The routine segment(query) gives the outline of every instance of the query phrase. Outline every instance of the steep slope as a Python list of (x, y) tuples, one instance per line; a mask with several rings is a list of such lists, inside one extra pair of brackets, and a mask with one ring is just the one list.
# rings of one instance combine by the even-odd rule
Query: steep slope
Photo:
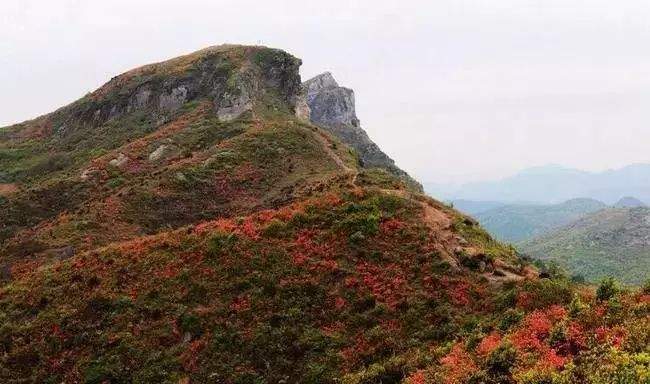
[(581, 198), (583, 199), (573, 199), (560, 204), (548, 205), (508, 205), (484, 211), (474, 215), (480, 224), (494, 236), (500, 240), (508, 242), (515, 243), (535, 237), (575, 221), (590, 213), (603, 209), (607, 207), (604, 203), (591, 199)]
[(115, 78), (98, 90), (71, 105), (32, 121), (3, 129), (0, 135), (0, 166), (4, 193), (1, 199), (0, 236), (3, 252), (0, 265), (23, 257), (38, 258), (67, 257), (72, 253), (217, 216), (230, 216), (249, 213), (259, 209), (276, 207), (323, 189), (323, 185), (336, 180), (346, 182), (357, 163), (352, 156), (332, 138), (295, 115), (301, 104), (300, 61), (281, 51), (251, 47), (222, 46), (204, 50), (187, 56), (133, 70)]
[(591, 281), (597, 281), (606, 276), (612, 276), (631, 284), (641, 284), (650, 277), (650, 208), (611, 208), (596, 212), (557, 230), (522, 243), (519, 247), (523, 252), (540, 259), (556, 261), (573, 273), (579, 274)]
[(591, 198), (611, 205), (624, 196), (634, 196), (644, 201), (650, 201), (650, 164), (635, 164), (618, 169), (601, 172), (588, 172), (556, 166), (535, 167), (524, 170), (511, 177), (496, 181), (472, 183), (445, 188), (441, 185), (431, 185), (429, 192), (437, 198), (448, 200), (464, 199), (481, 201), (488, 200), (510, 203), (529, 202), (544, 204), (554, 204), (575, 198)]
[(330, 72), (326, 72), (302, 83), (311, 113), (310, 119), (315, 124), (323, 128), (356, 150), (359, 157), (360, 165), (365, 168), (380, 168), (388, 171), (406, 182), (413, 188), (422, 191), (422, 186), (405, 172), (396, 166), (394, 160), (388, 156), (374, 143), (360, 126), (360, 122), (356, 115), (354, 93), (351, 89), (339, 86)]
[[(126, 73), (80, 101), (37, 120), (4, 129), (0, 138), (4, 175), (2, 210), (4, 282), (0, 283), (0, 383), (446, 383), (572, 383), (584, 377), (605, 382), (614, 375), (625, 375), (629, 383), (647, 378), (648, 314), (647, 292), (621, 293), (612, 284), (595, 296), (589, 288), (576, 288), (560, 276), (542, 277), (510, 248), (495, 241), (471, 219), (409, 187), (400, 177), (379, 167), (363, 168), (352, 157), (350, 148), (308, 121), (298, 73), (299, 60), (281, 51), (260, 47), (221, 46)], [(595, 365), (609, 360), (606, 370)]]

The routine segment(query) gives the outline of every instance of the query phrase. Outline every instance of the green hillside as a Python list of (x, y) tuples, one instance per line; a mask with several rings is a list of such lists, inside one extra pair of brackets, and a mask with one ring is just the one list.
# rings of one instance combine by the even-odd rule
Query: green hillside
[(597, 211), (606, 207), (604, 203), (591, 199), (582, 198), (569, 200), (561, 204), (549, 205), (506, 205), (477, 213), (475, 217), (491, 234), (500, 240), (512, 243), (517, 243), (545, 233), (551, 230), (573, 222), (589, 213)]
[(544, 276), (513, 248), (495, 240), (473, 219), (425, 195), (388, 161), (388, 167), (362, 166), (358, 152), (311, 121), (299, 73), (300, 60), (278, 49), (227, 45), (128, 71), (76, 102), (47, 115), (0, 130), (0, 383), (15, 384), (281, 384), (495, 384), (644, 383), (650, 379), (650, 288), (625, 291), (612, 282), (596, 288), (573, 283), (560, 274)]
[(557, 230), (520, 244), (519, 249), (529, 255), (544, 260), (553, 260), (564, 266), (572, 273), (579, 274), (591, 281), (597, 281), (610, 275), (630, 284), (642, 284), (650, 275), (650, 208), (611, 208), (596, 212)]

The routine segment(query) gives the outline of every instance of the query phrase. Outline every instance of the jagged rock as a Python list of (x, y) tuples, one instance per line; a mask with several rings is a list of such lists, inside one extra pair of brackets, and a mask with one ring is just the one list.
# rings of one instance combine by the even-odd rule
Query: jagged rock
[(240, 89), (234, 92), (227, 92), (222, 95), (221, 99), (215, 102), (215, 106), (217, 115), (221, 121), (230, 121), (238, 117), (243, 113), (253, 109), (253, 102), (248, 91), (245, 87), (241, 87)]
[(183, 85), (173, 88), (169, 94), (165, 93), (162, 93), (159, 98), (159, 108), (163, 110), (170, 111), (174, 111), (178, 109), (187, 101), (188, 95), (188, 90), (186, 86)]
[(88, 168), (81, 173), (80, 177), (82, 181), (86, 181), (97, 178), (100, 174), (100, 170), (93, 168)]
[(181, 172), (176, 172), (174, 176), (175, 180), (176, 180), (179, 182), (187, 182), (188, 180), (186, 176)]
[(299, 118), (305, 121), (310, 121), (311, 110), (307, 101), (306, 94), (303, 92), (295, 98), (294, 105), (295, 103), (295, 115)]
[(396, 166), (394, 161), (388, 156), (374, 143), (360, 126), (360, 122), (356, 115), (354, 92), (350, 88), (340, 87), (330, 72), (326, 72), (302, 83), (303, 89), (311, 112), (310, 120), (339, 138), (345, 143), (351, 146), (358, 152), (361, 165), (367, 168), (383, 168), (403, 179), (404, 181), (422, 191), (421, 185), (402, 170)]
[(309, 106), (311, 111), (311, 121), (317, 124), (325, 126), (350, 125), (354, 127), (359, 127), (360, 122), (356, 116), (354, 94), (353, 90), (339, 86), (331, 74), (328, 72), (304, 82), (304, 88)]
[(168, 153), (170, 153), (172, 149), (170, 145), (161, 144), (158, 148), (151, 153), (148, 157), (149, 161), (155, 162), (160, 160), (165, 157)]

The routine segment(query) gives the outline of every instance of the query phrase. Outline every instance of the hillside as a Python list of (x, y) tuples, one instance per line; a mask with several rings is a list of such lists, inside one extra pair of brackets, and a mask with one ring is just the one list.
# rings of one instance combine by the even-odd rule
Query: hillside
[(516, 243), (541, 235), (552, 230), (568, 224), (590, 213), (606, 208), (605, 204), (595, 200), (582, 198), (583, 199), (573, 199), (560, 204), (546, 205), (523, 205), (513, 204), (482, 211), (474, 216), (486, 230), (501, 241)]
[[(352, 137), (366, 139), (358, 125), (318, 125), (299, 75), (300, 60), (278, 49), (227, 45), (209, 48), (192, 54), (128, 71), (72, 104), (34, 120), (0, 129), (0, 245), (0, 383), (29, 383), (233, 383), (385, 383), (622, 383), (645, 382), (650, 376), (650, 291), (622, 291), (613, 283), (597, 289), (573, 285), (560, 274), (543, 277), (511, 248), (492, 239), (474, 220), (422, 194), (415, 183), (369, 143), (359, 149), (344, 128), (355, 128)], [(343, 104), (339, 122), (350, 116), (350, 103), (338, 104), (338, 97), (323, 97), (323, 110), (334, 111)], [(381, 163), (369, 161), (374, 153)]]
[(540, 259), (557, 261), (573, 273), (579, 274), (591, 281), (597, 281), (606, 276), (612, 276), (631, 284), (640, 284), (647, 280), (650, 275), (650, 208), (611, 208), (598, 211), (557, 230), (520, 244), (519, 248), (524, 252)]
[(495, 201), (512, 204), (524, 202), (532, 202), (540, 204), (555, 204), (575, 198), (590, 198), (612, 205), (624, 196), (634, 196), (642, 201), (650, 201), (650, 164), (634, 164), (622, 168), (599, 172), (590, 172), (553, 165), (525, 169), (510, 177), (494, 181), (470, 183), (458, 186), (448, 186), (432, 184), (427, 184), (427, 191), (436, 198), (447, 200), (454, 200)]

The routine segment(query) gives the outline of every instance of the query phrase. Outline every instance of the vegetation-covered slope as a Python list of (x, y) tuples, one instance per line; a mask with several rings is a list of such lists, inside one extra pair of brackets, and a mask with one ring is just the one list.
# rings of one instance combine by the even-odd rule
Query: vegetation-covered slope
[(560, 204), (548, 205), (507, 205), (487, 210), (476, 214), (476, 219), (493, 235), (500, 240), (508, 242), (515, 243), (535, 237), (572, 222), (590, 213), (606, 208), (605, 204), (592, 199), (583, 198), (579, 199), (573, 199)]
[[(132, 71), (116, 78), (99, 90), (72, 105), (33, 121), (4, 129), (0, 141), (0, 166), (5, 193), (0, 198), (0, 239), (4, 245), (0, 265), (29, 255), (29, 259), (67, 257), (72, 253), (217, 216), (230, 216), (282, 205), (298, 197), (307, 195), (338, 178), (346, 179), (356, 163), (352, 152), (324, 133), (294, 115), (296, 97), (300, 89), (299, 60), (275, 50), (226, 46), (205, 50), (186, 57)], [(237, 118), (220, 113), (224, 110), (232, 111), (232, 104), (243, 106)], [(166, 108), (167, 96), (180, 92), (174, 108)]]
[(411, 189), (389, 171), (359, 168), (353, 151), (307, 121), (300, 92), (299, 61), (284, 52), (260, 47), (218, 47), (123, 74), (93, 94), (50, 115), (2, 131), (0, 143), (3, 174), (0, 260), (4, 266), (0, 294), (0, 381), (4, 383), (528, 383), (635, 383), (649, 380), (649, 291), (622, 292), (613, 284), (603, 285), (596, 294), (589, 287), (576, 287), (559, 274), (543, 278), (512, 249), (493, 240), (475, 221)]
[(612, 208), (599, 211), (550, 233), (520, 244), (520, 249), (531, 256), (545, 260), (554, 260), (573, 273), (581, 275), (591, 281), (597, 281), (607, 276), (613, 276), (627, 283), (640, 284), (647, 280), (650, 275), (650, 208)]

